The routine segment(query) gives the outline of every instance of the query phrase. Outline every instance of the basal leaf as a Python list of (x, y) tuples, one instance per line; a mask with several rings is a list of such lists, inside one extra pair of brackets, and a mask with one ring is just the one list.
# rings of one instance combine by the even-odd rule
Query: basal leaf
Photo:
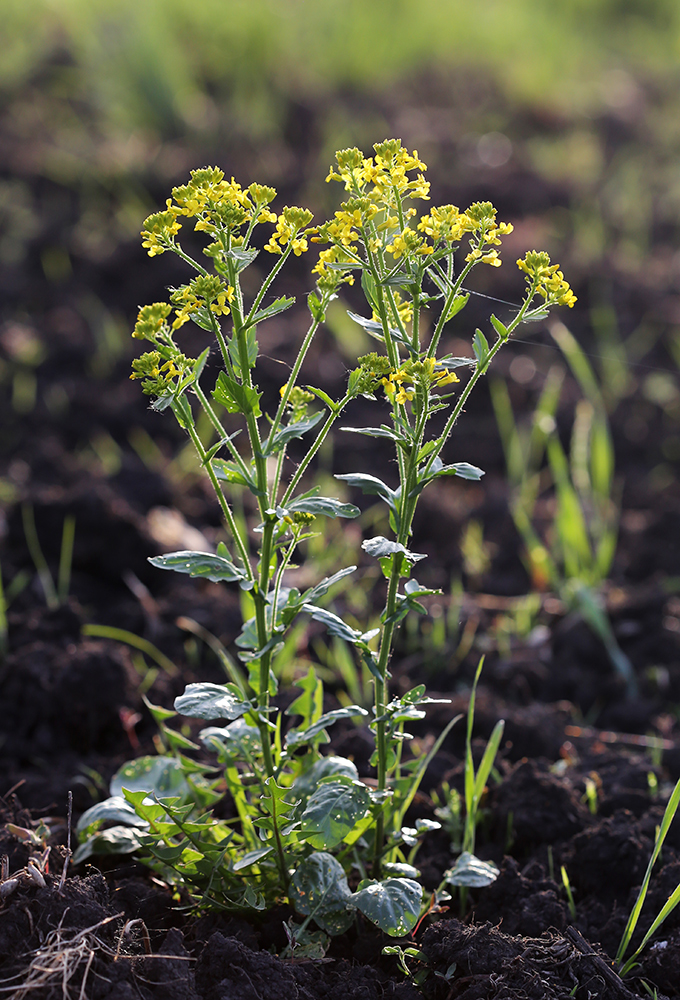
[(133, 829), (128, 826), (115, 826), (97, 833), (78, 847), (73, 856), (73, 864), (80, 864), (90, 857), (98, 855), (129, 854), (139, 849), (141, 845), (140, 832)]
[(292, 878), (289, 897), (291, 903), (300, 914), (311, 915), (317, 924), (330, 935), (336, 935), (345, 932), (353, 922), (353, 916), (346, 906), (351, 894), (343, 867), (333, 856), (325, 852), (315, 852), (301, 863)]
[(85, 811), (79, 819), (76, 829), (77, 833), (81, 834), (93, 825), (106, 822), (135, 827), (147, 828), (147, 823), (137, 815), (132, 805), (127, 802), (122, 796), (114, 796), (97, 803)]
[(174, 706), (178, 713), (191, 717), (211, 720), (223, 718), (235, 720), (251, 709), (250, 703), (242, 701), (237, 694), (227, 686), (206, 682), (188, 684), (183, 694), (175, 699)]
[(350, 898), (349, 905), (358, 909), (384, 932), (393, 937), (403, 937), (415, 927), (420, 911), (423, 890), (419, 883), (411, 879), (397, 877), (378, 882), (362, 883), (362, 887)]
[(310, 796), (318, 786), (322, 779), (336, 775), (344, 775), (353, 780), (358, 780), (358, 772), (353, 762), (345, 758), (337, 756), (330, 756), (322, 758), (312, 765), (310, 769), (296, 779), (293, 786), (294, 793), (304, 806)]
[(322, 782), (309, 799), (301, 818), (300, 833), (314, 848), (321, 849), (325, 848), (329, 849), (340, 843), (350, 832), (358, 821), (364, 818), (369, 810), (371, 802), (369, 793), (366, 786), (349, 778), (339, 778)]
[(497, 879), (499, 871), (493, 864), (482, 861), (470, 852), (463, 852), (458, 858), (453, 868), (445, 873), (446, 882), (451, 885), (458, 886), (464, 886), (472, 888), (479, 888), (488, 886)]
[(149, 558), (149, 562), (157, 568), (188, 574), (192, 577), (200, 577), (216, 582), (222, 581), (231, 582), (242, 579), (245, 575), (243, 571), (237, 567), (225, 556), (202, 552), (188, 550), (170, 553), (160, 556)]
[(176, 757), (160, 756), (143, 756), (122, 765), (110, 781), (110, 793), (112, 797), (123, 797), (123, 789), (133, 792), (142, 792), (158, 797), (179, 796), (184, 799), (190, 794), (190, 788), (184, 774), (181, 762)]

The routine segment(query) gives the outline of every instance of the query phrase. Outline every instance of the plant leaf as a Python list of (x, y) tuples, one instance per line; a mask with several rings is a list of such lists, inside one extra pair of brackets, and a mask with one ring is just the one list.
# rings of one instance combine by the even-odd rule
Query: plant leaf
[(365, 709), (357, 705), (350, 705), (342, 708), (333, 710), (323, 715), (310, 726), (303, 730), (293, 730), (288, 733), (286, 737), (286, 746), (295, 746), (302, 743), (308, 742), (331, 725), (340, 719), (352, 717), (359, 715), (365, 716), (369, 714)]
[(338, 776), (330, 780), (323, 781), (310, 797), (301, 818), (299, 833), (316, 849), (331, 848), (340, 843), (351, 831), (357, 822), (364, 818), (369, 811), (371, 801), (368, 789), (365, 785), (350, 778)]
[(174, 706), (178, 713), (191, 717), (211, 720), (223, 718), (233, 720), (243, 715), (251, 709), (250, 703), (242, 701), (228, 686), (205, 682), (188, 684), (183, 694), (175, 699)]
[(236, 566), (226, 556), (202, 552), (185, 550), (149, 558), (149, 562), (156, 567), (210, 580), (214, 582), (224, 581), (229, 582), (243, 579), (245, 575), (243, 571)]
[(415, 553), (409, 550), (400, 543), (388, 540), (383, 536), (379, 536), (362, 541), (362, 548), (367, 554), (376, 558), (381, 558), (390, 556), (396, 553), (402, 553), (408, 561), (413, 564), (427, 557), (426, 554)]
[(292, 440), (301, 437), (315, 426), (320, 421), (323, 416), (323, 411), (318, 411), (304, 420), (293, 423), (279, 429), (263, 443), (262, 450), (262, 454), (266, 457), (277, 454)]
[(293, 500), (286, 505), (286, 511), (291, 512), (304, 512), (333, 518), (338, 517), (353, 518), (358, 516), (361, 512), (359, 508), (349, 503), (343, 503), (339, 499), (328, 497), (307, 495)]
[(403, 937), (415, 927), (420, 911), (423, 890), (419, 883), (411, 879), (397, 877), (378, 882), (362, 883), (360, 890), (352, 895), (349, 905), (357, 908), (383, 931), (393, 937)]
[(138, 816), (133, 807), (121, 796), (114, 796), (97, 803), (85, 811), (79, 819), (76, 830), (79, 835), (95, 824), (106, 822), (114, 822), (120, 825), (124, 825), (147, 828), (148, 824)]
[(254, 325), (282, 312), (291, 307), (296, 301), (294, 297), (283, 296), (278, 298), (268, 306), (258, 311), (251, 319), (249, 325)]
[(97, 855), (120, 854), (129, 854), (139, 849), (141, 845), (139, 832), (127, 826), (115, 826), (96, 834), (78, 847), (73, 856), (72, 864), (80, 864), (88, 858)]
[(346, 932), (353, 920), (353, 915), (346, 906), (351, 894), (343, 867), (333, 856), (326, 852), (315, 852), (302, 862), (291, 879), (290, 902), (300, 914), (311, 915), (320, 928), (332, 936)]
[(176, 757), (160, 756), (143, 756), (123, 765), (112, 778), (110, 784), (110, 793), (112, 797), (122, 797), (124, 788), (132, 792), (143, 792), (160, 798), (178, 795), (185, 799), (191, 791), (184, 774), (181, 762)]
[(481, 860), (469, 852), (463, 852), (458, 858), (454, 866), (445, 873), (445, 877), (448, 884), (456, 886), (463, 886), (473, 888), (480, 888), (488, 886), (497, 879), (499, 872), (495, 865)]
[(262, 394), (252, 387), (246, 386), (227, 376), (224, 372), (220, 372), (215, 388), (212, 394), (216, 401), (225, 407), (229, 413), (238, 413), (251, 414), (256, 417), (261, 416), (259, 401)]

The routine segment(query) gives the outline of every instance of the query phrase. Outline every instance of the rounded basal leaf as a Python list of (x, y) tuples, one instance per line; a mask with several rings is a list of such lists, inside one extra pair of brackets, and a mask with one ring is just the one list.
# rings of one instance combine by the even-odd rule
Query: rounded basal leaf
[(110, 789), (112, 796), (122, 796), (123, 788), (133, 792), (144, 791), (159, 798), (175, 796), (179, 796), (184, 799), (190, 796), (191, 790), (184, 775), (181, 764), (175, 757), (155, 756), (144, 756), (123, 765), (111, 780)]
[(358, 780), (358, 772), (353, 762), (345, 758), (337, 756), (328, 756), (319, 760), (306, 772), (298, 777), (294, 783), (293, 790), (296, 797), (304, 804), (317, 788), (321, 779), (336, 775), (344, 775), (353, 780)]
[(178, 713), (191, 717), (213, 720), (223, 718), (234, 720), (245, 714), (251, 707), (248, 702), (243, 702), (231, 691), (226, 686), (207, 682), (189, 684), (182, 695), (176, 698), (174, 704), (175, 709)]
[(301, 818), (300, 833), (313, 847), (320, 849), (334, 847), (346, 837), (359, 820), (363, 819), (369, 810), (371, 801), (367, 786), (346, 778), (323, 782), (310, 797)]
[(384, 932), (393, 937), (402, 937), (409, 933), (415, 926), (419, 916), (422, 899), (422, 886), (417, 882), (408, 878), (389, 878), (383, 881), (369, 883), (352, 895), (349, 905), (358, 909)]
[(453, 868), (447, 871), (445, 875), (446, 881), (450, 885), (474, 888), (480, 888), (488, 886), (497, 879), (499, 871), (493, 864), (482, 861), (470, 852), (463, 852), (457, 860)]
[(345, 932), (352, 923), (353, 915), (346, 907), (351, 895), (343, 867), (333, 856), (325, 852), (315, 852), (301, 863), (291, 880), (289, 896), (290, 901), (299, 914), (311, 915), (320, 928), (332, 936)]
[(78, 864), (95, 855), (126, 854), (134, 853), (140, 846), (140, 833), (126, 826), (115, 826), (94, 835), (83, 844), (78, 847), (73, 856), (73, 863)]
[(126, 825), (136, 827), (147, 827), (147, 823), (137, 815), (132, 805), (120, 796), (114, 796), (96, 804), (85, 811), (80, 818), (76, 828), (77, 832), (81, 833), (96, 823), (112, 822), (121, 825)]
[(250, 756), (255, 756), (261, 752), (261, 739), (259, 731), (256, 727), (247, 724), (243, 718), (239, 718), (225, 727), (208, 727), (199, 731), (199, 739), (207, 749), (216, 751), (220, 760), (235, 759), (246, 759)]

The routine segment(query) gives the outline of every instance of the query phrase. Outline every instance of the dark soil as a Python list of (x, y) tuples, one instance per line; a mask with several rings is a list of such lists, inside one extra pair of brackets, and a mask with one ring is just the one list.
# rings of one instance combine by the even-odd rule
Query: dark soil
[[(396, 691), (424, 682), (451, 704), (435, 706), (415, 735), (427, 740), (467, 705), (470, 682), (481, 652), (487, 655), (475, 718), (475, 751), (480, 754), (498, 718), (506, 719), (504, 742), (485, 801), (476, 852), (501, 866), (500, 878), (489, 888), (469, 893), (464, 914), (457, 907), (425, 919), (416, 937), (422, 958), (409, 960), (414, 975), (428, 972), (417, 988), (381, 950), (388, 940), (364, 923), (334, 941), (324, 961), (283, 961), (285, 911), (245, 920), (218, 914), (193, 918), (143, 868), (125, 857), (69, 871), (62, 885), (68, 792), (73, 792), (74, 818), (107, 793), (108, 781), (125, 760), (154, 750), (155, 727), (140, 694), (145, 683), (153, 702), (169, 706), (190, 680), (223, 680), (218, 660), (177, 619), (191, 619), (231, 646), (241, 624), (237, 592), (157, 571), (146, 560), (161, 551), (216, 544), (220, 514), (202, 480), (174, 457), (184, 443), (173, 424), (151, 410), (128, 374), (133, 348), (126, 336), (137, 307), (183, 276), (172, 261), (149, 261), (136, 242), (112, 236), (108, 249), (83, 242), (83, 190), (42, 170), (48, 137), (37, 131), (33, 156), (19, 155), (14, 114), (0, 119), (7, 173), (34, 213), (20, 254), (5, 264), (2, 349), (2, 576), (9, 595), (7, 652), (0, 666), (1, 818), (0, 850), (15, 886), (0, 899), (0, 986), (5, 995), (46, 1000), (59, 997), (184, 1000), (435, 998), (620, 998), (645, 995), (642, 979), (660, 996), (680, 996), (680, 910), (672, 914), (625, 985), (614, 973), (612, 959), (646, 867), (668, 794), (680, 774), (677, 715), (680, 696), (680, 491), (675, 468), (680, 412), (644, 390), (648, 372), (674, 373), (663, 326), (677, 318), (678, 300), (667, 268), (628, 273), (614, 251), (582, 271), (576, 237), (566, 233), (563, 264), (581, 299), (569, 323), (591, 354), (603, 351), (589, 324), (603, 288), (608, 288), (626, 338), (648, 323), (655, 329), (612, 416), (623, 503), (619, 549), (605, 598), (617, 640), (634, 665), (640, 696), (630, 699), (597, 637), (547, 593), (528, 633), (501, 641), (516, 598), (530, 589), (508, 507), (502, 455), (488, 398), (482, 390), (460, 422), (450, 452), (487, 470), (483, 485), (448, 482), (424, 494), (413, 547), (431, 555), (421, 578), (448, 591), (450, 579), (462, 576), (467, 591), (458, 612), (443, 599), (436, 613), (453, 621), (442, 642), (432, 642), (432, 624), (402, 633), (392, 667)], [(453, 98), (447, 81), (416, 81), (374, 104), (383, 132), (399, 132), (409, 107), (432, 150), (430, 178), (442, 201), (495, 200), (502, 218), (526, 219), (529, 231), (543, 212), (572, 205), (576, 190), (533, 173), (522, 153), (524, 137), (558, 135), (569, 123), (529, 111), (508, 118), (518, 153), (507, 166), (493, 170), (461, 161), (458, 176), (444, 169), (461, 148), (436, 134), (434, 104), (464, 125), (500, 98), (483, 90)], [(303, 130), (289, 127), (281, 139), (290, 167), (277, 181), (286, 201), (299, 197), (323, 146), (323, 105), (289, 109), (308, 124)], [(532, 409), (556, 354), (545, 330), (529, 344), (514, 344), (499, 364), (518, 409)], [(153, 205), (190, 167), (211, 159), (243, 179), (257, 157), (248, 145), (235, 159), (218, 135), (210, 148), (176, 145), (177, 178), (146, 164), (135, 178)], [(75, 516), (76, 532), (68, 601), (50, 609), (26, 539), (31, 512), (42, 551), (56, 579), (64, 517)], [(462, 792), (464, 731), (453, 729), (423, 782), (417, 814), (431, 817), (443, 782)], [(634, 942), (638, 942), (680, 879), (680, 820), (675, 820), (658, 861)], [(120, 627), (152, 641), (180, 670), (152, 675), (128, 646), (82, 633), (86, 623)], [(642, 140), (644, 120), (593, 122), (610, 164)], [(431, 833), (416, 860), (431, 891), (455, 858), (448, 832)], [(335, 392), (349, 363), (329, 334), (308, 363), (326, 389)], [(370, 776), (371, 743), (364, 729), (337, 726), (329, 750), (353, 757), (361, 774)], [(386, 460), (363, 441), (337, 444), (332, 463), (337, 472), (376, 470)], [(461, 532), (472, 517), (483, 522), (490, 563), (477, 576), (460, 555)], [(41, 829), (51, 850), (42, 881), (27, 866), (30, 850), (15, 828)], [(288, 358), (300, 315), (263, 333), (263, 354)], [(655, 260), (664, 261), (678, 234), (667, 219), (655, 235)], [(513, 381), (509, 365), (521, 354), (532, 359), (536, 374), (528, 381)], [(568, 430), (578, 389), (568, 381), (557, 429)], [(265, 391), (274, 395), (282, 378), (277, 363), (263, 361)], [(462, 339), (486, 313), (479, 298), (459, 330)], [(95, 202), (101, 227), (115, 208), (101, 189)], [(357, 98), (338, 96), (335, 111), (351, 121)], [(70, 265), (57, 274), (50, 252), (64, 248)], [(517, 296), (506, 274), (492, 294)], [(574, 897), (572, 912), (560, 873), (564, 865)], [(309, 280), (302, 271), (295, 278), (301, 297)], [(41, 111), (39, 82), (31, 98)]]

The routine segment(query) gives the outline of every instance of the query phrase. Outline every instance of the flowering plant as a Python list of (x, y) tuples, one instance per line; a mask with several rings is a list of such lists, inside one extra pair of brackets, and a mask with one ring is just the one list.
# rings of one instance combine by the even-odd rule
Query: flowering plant
[[(210, 769), (185, 754), (200, 748), (165, 723), (175, 713), (151, 706), (162, 730), (166, 755), (129, 763), (114, 779), (111, 798), (83, 816), (81, 858), (99, 850), (140, 849), (149, 863), (182, 885), (195, 901), (224, 907), (261, 906), (284, 896), (307, 921), (290, 933), (298, 944), (310, 918), (329, 935), (345, 930), (358, 909), (391, 935), (404, 935), (416, 925), (423, 893), (413, 861), (419, 841), (433, 822), (403, 825), (428, 761), (446, 736), (444, 732), (427, 756), (403, 758), (407, 722), (422, 717), (429, 700), (422, 685), (400, 697), (389, 697), (389, 664), (395, 630), (410, 611), (425, 613), (420, 599), (434, 592), (411, 575), (423, 555), (409, 548), (415, 510), (422, 491), (439, 476), (479, 479), (483, 471), (465, 462), (445, 464), (443, 450), (472, 390), (518, 325), (576, 300), (561, 272), (545, 253), (529, 253), (518, 263), (528, 282), (524, 298), (508, 326), (492, 315), (493, 344), (477, 329), (469, 359), (440, 351), (446, 325), (467, 305), (466, 278), (477, 265), (499, 266), (501, 238), (513, 230), (487, 201), (461, 211), (453, 205), (436, 206), (419, 217), (413, 203), (430, 200), (425, 163), (394, 139), (377, 144), (368, 159), (357, 149), (341, 150), (327, 179), (343, 183), (347, 197), (330, 221), (314, 226), (310, 211), (292, 206), (273, 213), (274, 189), (255, 183), (244, 189), (216, 168), (196, 169), (186, 185), (174, 189), (165, 210), (147, 218), (142, 235), (149, 255), (175, 252), (196, 275), (164, 301), (141, 308), (133, 336), (150, 342), (152, 349), (133, 362), (133, 373), (157, 411), (170, 410), (190, 438), (215, 491), (227, 530), (215, 553), (180, 551), (151, 559), (156, 567), (239, 586), (249, 597), (253, 612), (236, 641), (242, 667), (232, 666), (228, 684), (190, 684), (174, 704), (178, 714), (216, 722), (198, 734), (203, 747), (216, 752), (222, 777), (209, 779)], [(392, 537), (366, 538), (361, 548), (380, 563), (387, 584), (379, 627), (363, 633), (317, 602), (355, 567), (343, 567), (302, 593), (286, 577), (294, 556), (319, 518), (356, 518), (358, 506), (321, 494), (304, 479), (313, 459), (342, 414), (359, 395), (375, 400), (381, 393), (387, 419), (378, 426), (341, 428), (392, 443), (399, 480), (395, 486), (364, 472), (338, 476), (348, 487), (380, 498), (387, 506)], [(285, 712), (297, 722), (284, 733), (282, 714), (271, 705), (277, 689), (274, 660), (288, 629), (299, 614), (307, 614), (353, 647), (373, 678), (374, 783), (361, 781), (352, 760), (320, 754), (329, 727), (340, 718), (369, 715), (355, 704), (323, 714), (322, 685), (313, 668), (299, 682), (302, 693)], [(291, 254), (301, 256), (316, 242), (323, 248), (313, 269), (317, 286), (307, 299), (311, 320), (274, 411), (263, 414), (257, 375), (257, 326), (292, 306), (292, 297), (270, 298), (270, 290)], [(332, 298), (359, 277), (369, 315), (348, 314), (380, 345), (359, 359), (339, 400), (300, 380), (304, 360)], [(203, 385), (209, 347), (197, 358), (186, 357), (176, 342), (180, 330), (189, 320), (215, 337), (222, 367), (211, 390)], [(255, 236), (262, 225), (275, 227), (263, 250), (276, 258), (254, 296), (247, 300), (240, 279), (260, 254)], [(179, 242), (180, 226), (190, 219), (207, 240), (208, 267), (188, 255)], [(234, 515), (233, 495), (244, 488), (251, 493), (259, 522), (252, 532)], [(312, 438), (293, 475), (285, 481), (285, 457), (291, 440)], [(238, 822), (216, 821), (209, 809), (226, 791), (231, 795)], [(350, 865), (363, 879), (353, 893), (346, 880)], [(432, 434), (431, 417), (442, 412), (438, 433)]]

